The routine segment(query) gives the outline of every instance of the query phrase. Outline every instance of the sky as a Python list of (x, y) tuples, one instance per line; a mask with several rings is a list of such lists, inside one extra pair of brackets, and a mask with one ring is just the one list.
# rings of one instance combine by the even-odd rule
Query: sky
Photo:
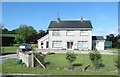
[(111, 33), (113, 33), (116, 35), (118, 32), (118, 3), (116, 2), (3, 2), (2, 5), (2, 23), (5, 24), (4, 27), (10, 30), (18, 28), (21, 24), (25, 24), (29, 26), (33, 26), (37, 31), (40, 30), (47, 30), (48, 27), (51, 21), (56, 21), (58, 16), (62, 19), (60, 20), (80, 20), (81, 16), (85, 19), (83, 20), (90, 20), (92, 24), (93, 28), (93, 32), (92, 30), (93, 35), (100, 35), (105, 36)]

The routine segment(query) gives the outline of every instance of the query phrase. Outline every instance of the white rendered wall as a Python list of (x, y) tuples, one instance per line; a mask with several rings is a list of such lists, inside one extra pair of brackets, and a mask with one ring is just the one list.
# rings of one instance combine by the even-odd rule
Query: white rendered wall
[[(62, 41), (62, 48), (66, 48), (67, 50), (67, 41), (73, 41), (73, 46), (74, 48), (72, 49), (76, 49), (78, 47), (76, 46), (78, 41), (88, 41), (88, 49), (91, 50), (92, 46), (92, 34), (91, 30), (85, 31), (89, 34), (86, 36), (80, 36), (80, 30), (74, 30), (74, 35), (68, 36), (66, 34), (67, 31), (65, 30), (60, 30), (60, 36), (53, 36), (52, 34), (52, 30), (49, 30), (49, 48), (52, 49), (53, 49), (52, 45), (52, 41)], [(56, 48), (57, 49), (62, 49), (60, 48)], [(54, 49), (55, 49), (55, 48), (54, 48)]]

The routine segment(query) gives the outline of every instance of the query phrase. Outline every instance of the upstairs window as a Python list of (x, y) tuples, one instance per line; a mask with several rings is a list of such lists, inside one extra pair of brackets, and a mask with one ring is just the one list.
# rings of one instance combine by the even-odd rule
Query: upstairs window
[(75, 35), (74, 32), (74, 30), (67, 30), (66, 34), (67, 36), (71, 36)]
[(59, 36), (60, 35), (60, 31), (59, 33), (60, 30), (53, 30), (52, 35), (55, 36)]
[(88, 36), (88, 32), (86, 31), (80, 31), (80, 36)]

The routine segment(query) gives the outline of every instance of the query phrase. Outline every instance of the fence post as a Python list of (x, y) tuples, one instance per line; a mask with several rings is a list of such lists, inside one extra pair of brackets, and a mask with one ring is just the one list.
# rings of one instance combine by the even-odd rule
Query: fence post
[(32, 60), (31, 63), (32, 61), (32, 66), (30, 67), (34, 67), (34, 60), (33, 51), (32, 53), (32, 57), (31, 55)]
[(4, 52), (4, 48), (2, 46), (2, 53), (1, 54), (5, 53)]

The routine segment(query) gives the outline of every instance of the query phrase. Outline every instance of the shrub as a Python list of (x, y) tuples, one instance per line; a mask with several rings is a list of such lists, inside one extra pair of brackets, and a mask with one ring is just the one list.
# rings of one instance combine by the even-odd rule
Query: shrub
[(70, 51), (65, 54), (67, 55), (66, 58), (69, 62), (71, 66), (72, 63), (73, 62), (76, 60), (76, 54), (75, 56), (74, 52), (70, 52)]
[(72, 64), (72, 66), (77, 67), (78, 66), (82, 66), (82, 64), (80, 63), (76, 63)]
[(120, 61), (119, 57), (116, 57), (114, 60), (115, 65), (119, 70), (120, 68)]
[[(44, 55), (40, 53), (34, 53), (34, 56), (45, 66), (46, 66), (45, 63), (44, 58), (45, 60), (45, 55)], [(35, 64), (35, 66), (39, 66), (39, 64), (34, 58)]]
[(100, 58), (102, 58), (100, 53), (96, 50), (94, 51), (90, 53), (89, 52), (90, 59), (93, 65), (95, 70), (101, 69), (100, 68), (101, 63), (102, 65), (102, 59)]

